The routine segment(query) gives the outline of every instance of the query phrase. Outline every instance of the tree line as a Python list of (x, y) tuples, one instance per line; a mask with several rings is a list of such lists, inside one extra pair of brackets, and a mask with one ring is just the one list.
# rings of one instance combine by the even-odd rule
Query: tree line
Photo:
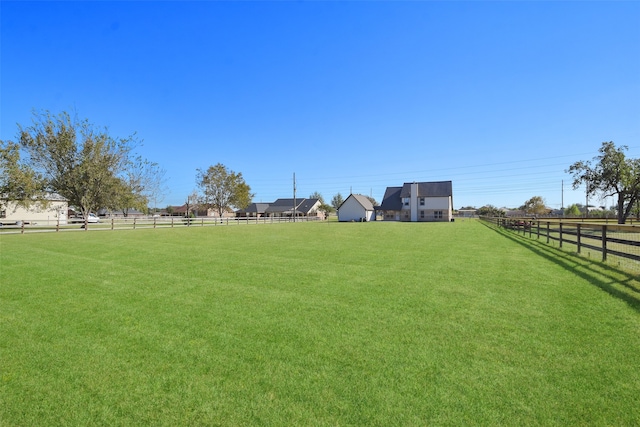
[[(48, 111), (34, 112), (31, 126), (18, 125), (18, 141), (0, 141), (0, 206), (10, 200), (28, 207), (33, 202), (46, 203), (48, 193), (56, 193), (66, 198), (72, 206), (79, 208), (84, 217), (102, 208), (122, 210), (125, 217), (130, 207), (146, 212), (150, 201), (163, 197), (165, 171), (157, 164), (141, 157), (134, 152), (141, 142), (135, 134), (125, 138), (111, 137), (106, 129), (100, 129), (85, 119), (81, 120), (65, 112), (55, 115)], [(590, 161), (576, 161), (565, 171), (573, 175), (573, 189), (585, 185), (587, 197), (614, 197), (616, 201), (615, 213), (619, 224), (623, 224), (632, 212), (640, 213), (640, 159), (626, 157), (627, 146), (616, 147), (612, 141), (602, 143), (598, 155)], [(206, 169), (197, 169), (196, 182), (199, 190), (187, 199), (187, 204), (215, 209), (221, 217), (228, 208), (247, 208), (254, 195), (242, 175), (219, 163)], [(547, 210), (543, 197), (535, 196), (519, 207), (527, 213), (540, 214)], [(317, 191), (309, 197), (321, 200), (321, 210), (327, 213), (337, 210), (344, 200), (340, 193), (336, 194), (328, 205)], [(503, 215), (499, 209), (489, 205), (479, 209), (485, 215)], [(575, 214), (576, 206), (572, 206), (570, 214)], [(372, 204), (378, 204), (371, 197)]]

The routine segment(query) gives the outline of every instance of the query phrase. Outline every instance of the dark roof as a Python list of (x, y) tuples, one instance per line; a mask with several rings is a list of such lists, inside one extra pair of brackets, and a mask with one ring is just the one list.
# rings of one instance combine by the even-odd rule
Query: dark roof
[(297, 210), (305, 214), (308, 214), (314, 206), (319, 200), (320, 199), (305, 199), (298, 205)]
[(402, 200), (400, 196), (403, 187), (387, 187), (379, 210), (401, 210), (402, 206)]
[(236, 212), (243, 213), (241, 212), (252, 213), (264, 213), (269, 206), (269, 203), (251, 203), (247, 208), (243, 209), (240, 209)]
[[(403, 187), (387, 187), (381, 205), (376, 209), (381, 210), (397, 211), (402, 209), (402, 199), (410, 197), (412, 183), (404, 183)], [(437, 182), (418, 182), (418, 193), (417, 197), (452, 197), (452, 181), (441, 181)]]
[[(417, 197), (445, 197), (452, 196), (452, 181), (441, 181), (437, 182), (418, 182), (418, 193)], [(410, 197), (410, 193), (411, 183), (404, 183), (402, 190), (400, 194), (400, 198)]]

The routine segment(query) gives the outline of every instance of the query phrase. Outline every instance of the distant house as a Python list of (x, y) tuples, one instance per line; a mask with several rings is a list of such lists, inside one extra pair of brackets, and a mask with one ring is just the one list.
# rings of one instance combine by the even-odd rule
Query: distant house
[(443, 222), (452, 220), (453, 204), (452, 181), (440, 181), (438, 182), (421, 182), (405, 183), (400, 187), (387, 187), (381, 206), (376, 208), (383, 220), (390, 221), (431, 222), (436, 221)]
[(375, 220), (375, 209), (370, 199), (365, 196), (357, 194), (351, 194), (338, 208), (338, 220), (342, 222), (349, 221), (371, 221)]
[(116, 209), (112, 210), (106, 209), (99, 209), (97, 213), (98, 217), (119, 218), (123, 218), (127, 217), (130, 218), (139, 217), (143, 217), (147, 215), (145, 213), (133, 208), (126, 209)]
[(27, 208), (14, 201), (4, 199), (0, 205), (0, 224), (13, 224), (19, 221), (24, 223), (57, 224), (67, 224), (68, 216), (68, 200), (60, 195), (55, 193), (45, 195), (42, 201), (33, 200)]
[(267, 208), (269, 207), (269, 203), (251, 203), (248, 207), (244, 209), (240, 209), (236, 211), (236, 217), (243, 217), (260, 218), (264, 216)]
[[(217, 209), (206, 208), (197, 206), (189, 205), (185, 204), (180, 206), (171, 206), (168, 210), (172, 213), (166, 213), (170, 216), (178, 216), (183, 217), (187, 216), (194, 217), (220, 217)], [(222, 218), (231, 218), (235, 216), (234, 211), (230, 209), (226, 209), (223, 213)]]
[(270, 204), (265, 210), (264, 215), (271, 217), (293, 217), (294, 215), (297, 217), (318, 217), (324, 220), (324, 215), (322, 211), (319, 210), (321, 203), (319, 199), (307, 199), (303, 198), (299, 199), (287, 198), (279, 199)]

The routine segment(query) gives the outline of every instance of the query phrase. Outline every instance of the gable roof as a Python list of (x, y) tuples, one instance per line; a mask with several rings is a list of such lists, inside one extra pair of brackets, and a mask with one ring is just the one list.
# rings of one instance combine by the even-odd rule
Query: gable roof
[(264, 213), (269, 206), (269, 203), (251, 203), (248, 207), (244, 209), (240, 209), (235, 212), (243, 213), (241, 212), (252, 213)]
[(349, 198), (353, 197), (365, 210), (370, 211), (374, 210), (374, 207), (370, 199), (363, 195), (357, 194), (350, 194), (344, 201), (340, 206), (338, 209), (344, 205)]
[[(402, 198), (409, 198), (411, 194), (411, 185), (414, 183), (404, 183), (402, 187), (387, 187), (380, 207), (376, 208), (379, 210), (398, 211), (402, 209)], [(418, 182), (418, 192), (417, 197), (452, 197), (452, 181), (440, 181), (436, 182)]]
[(307, 214), (312, 210), (319, 201), (319, 199), (305, 199), (298, 205), (297, 210), (300, 212)]
[[(291, 214), (293, 212), (294, 204), (294, 198), (283, 198), (279, 199), (272, 203), (265, 209), (265, 213), (287, 213)], [(296, 209), (296, 213), (308, 214), (315, 206), (318, 203), (319, 199), (295, 198)]]
[(389, 211), (402, 209), (402, 200), (400, 195), (403, 187), (387, 187), (380, 207), (378, 208), (381, 210), (389, 210)]
[[(445, 197), (452, 196), (452, 181), (441, 181), (437, 182), (418, 182), (418, 192), (417, 197)], [(412, 183), (404, 183), (400, 194), (400, 198), (410, 197)]]

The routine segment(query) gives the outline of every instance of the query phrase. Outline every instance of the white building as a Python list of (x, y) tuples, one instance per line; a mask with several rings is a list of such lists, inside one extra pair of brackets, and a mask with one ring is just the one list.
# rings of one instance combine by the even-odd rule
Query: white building
[(63, 197), (55, 193), (45, 196), (45, 201), (32, 201), (27, 208), (14, 201), (8, 200), (2, 200), (0, 207), (0, 224), (14, 224), (20, 221), (24, 223), (46, 225), (67, 224), (68, 214), (68, 201)]
[(338, 208), (338, 221), (371, 221), (375, 220), (375, 212), (374, 207), (370, 199), (365, 196), (357, 194), (351, 194)]

